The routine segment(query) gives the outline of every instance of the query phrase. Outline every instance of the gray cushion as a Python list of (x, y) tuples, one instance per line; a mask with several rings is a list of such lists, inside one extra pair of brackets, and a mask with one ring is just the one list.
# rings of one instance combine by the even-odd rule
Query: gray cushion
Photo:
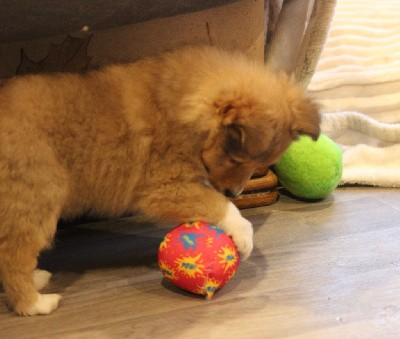
[(25, 40), (70, 33), (78, 31), (85, 25), (89, 26), (91, 30), (96, 30), (134, 23), (151, 19), (160, 18), (218, 6), (239, 0), (78, 0), (1, 0), (0, 5), (0, 43)]

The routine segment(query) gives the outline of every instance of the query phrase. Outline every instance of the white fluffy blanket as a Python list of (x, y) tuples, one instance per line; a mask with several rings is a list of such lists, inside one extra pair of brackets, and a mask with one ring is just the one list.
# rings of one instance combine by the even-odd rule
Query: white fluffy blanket
[(400, 123), (395, 124), (383, 123), (373, 119), (363, 114), (355, 112), (342, 112), (338, 113), (323, 114), (322, 131), (336, 142), (343, 149), (343, 158), (344, 166), (341, 184), (364, 184), (385, 187), (400, 187)]
[(400, 19), (400, 0), (337, 0), (336, 9), (327, 41), (314, 76), (308, 88), (313, 97), (321, 104), (323, 115), (322, 130), (343, 148), (344, 166), (342, 184), (365, 184), (384, 187), (400, 187)]

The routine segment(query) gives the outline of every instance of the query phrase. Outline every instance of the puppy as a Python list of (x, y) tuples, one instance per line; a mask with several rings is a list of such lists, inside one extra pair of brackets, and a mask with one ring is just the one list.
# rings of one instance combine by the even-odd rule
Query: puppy
[(72, 74), (30, 75), (8, 79), (0, 88), (0, 276), (9, 304), (18, 315), (47, 314), (57, 308), (60, 296), (56, 294), (39, 294), (38, 289), (47, 283), (51, 273), (36, 269), (38, 253), (51, 245), (59, 218), (72, 218), (84, 213), (109, 217), (131, 212), (139, 212), (153, 219), (179, 223), (188, 220), (201, 220), (219, 225), (232, 237), (243, 259), (248, 258), (253, 246), (252, 224), (244, 218), (228, 198), (237, 196), (255, 169), (272, 165), (299, 134), (307, 134), (317, 139), (319, 132), (319, 115), (316, 105), (303, 95), (303, 90), (284, 74), (278, 74), (239, 55), (208, 47), (187, 47), (159, 56), (124, 65), (114, 65), (82, 75)]

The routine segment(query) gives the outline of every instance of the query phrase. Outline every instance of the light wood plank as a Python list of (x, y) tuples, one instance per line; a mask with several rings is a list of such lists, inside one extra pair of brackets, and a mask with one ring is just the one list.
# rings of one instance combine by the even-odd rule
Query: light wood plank
[(256, 231), (254, 253), (248, 261), (242, 262), (234, 279), (209, 301), (178, 290), (163, 280), (156, 263), (158, 244), (168, 229), (166, 224), (158, 227), (130, 218), (64, 228), (60, 230), (54, 249), (42, 257), (41, 266), (55, 272), (51, 285), (47, 290), (61, 292), (63, 297), (59, 310), (48, 316), (21, 318), (9, 313), (4, 304), (4, 295), (0, 292), (0, 338), (38, 338), (49, 337), (90, 338), (147, 337), (178, 338), (281, 338), (285, 337), (308, 338), (336, 338), (342, 336), (346, 338), (397, 338), (400, 328), (400, 189), (355, 188), (339, 188), (329, 199), (316, 203), (306, 203), (282, 196), (278, 203), (267, 207), (245, 210), (244, 214), (254, 223)]

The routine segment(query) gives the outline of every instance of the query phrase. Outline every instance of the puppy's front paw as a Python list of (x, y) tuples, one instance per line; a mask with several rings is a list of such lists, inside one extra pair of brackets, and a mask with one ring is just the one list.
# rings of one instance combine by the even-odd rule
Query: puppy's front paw
[(241, 255), (241, 260), (246, 260), (250, 255), (252, 251), (253, 247), (253, 230), (252, 225), (249, 221), (242, 217), (241, 223), (234, 225), (235, 229), (232, 229), (231, 234), (232, 239)]
[(241, 255), (241, 260), (246, 260), (250, 255), (253, 248), (253, 228), (251, 223), (247, 219), (243, 218), (238, 210), (233, 203), (229, 202), (226, 210), (225, 215), (220, 225), (224, 230), (227, 234), (231, 236), (237, 248)]

